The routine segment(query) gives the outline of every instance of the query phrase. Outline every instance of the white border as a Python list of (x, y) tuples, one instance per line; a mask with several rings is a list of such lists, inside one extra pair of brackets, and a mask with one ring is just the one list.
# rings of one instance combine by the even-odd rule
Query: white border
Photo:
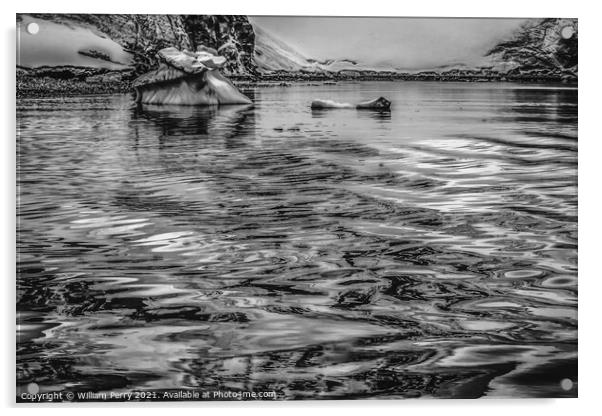
[(262, 403), (188, 403), (130, 404), (127, 411), (140, 411), (151, 414), (162, 414), (168, 409), (197, 415), (224, 411), (238, 414), (265, 415), (269, 414), (304, 415), (308, 413), (344, 412), (349, 415), (363, 415), (373, 409), (381, 414), (483, 415), (486, 411), (487, 416), (504, 415), (510, 412), (553, 415), (599, 414), (597, 399), (597, 382), (601, 374), (598, 355), (601, 345), (601, 318), (602, 274), (599, 269), (601, 231), (598, 211), (602, 209), (598, 180), (602, 178), (599, 166), (602, 115), (600, 108), (602, 74), (600, 36), (602, 17), (597, 11), (596, 2), (557, 0), (505, 0), (497, 2), (436, 0), (401, 2), (300, 0), (293, 2), (260, 0), (180, 1), (127, 3), (122, 0), (104, 0), (92, 3), (79, 0), (23, 0), (15, 3), (3, 1), (1, 18), (4, 32), (4, 63), (1, 67), (4, 105), (2, 125), (5, 129), (1, 151), (3, 179), (2, 234), (0, 253), (3, 267), (3, 326), (1, 391), (4, 405), (22, 413), (41, 412), (45, 415), (85, 413), (103, 414), (125, 406), (120, 404), (94, 405), (75, 405), (15, 406), (15, 335), (14, 320), (15, 284), (15, 95), (15, 13), (39, 12), (102, 13), (161, 13), (283, 15), (413, 16), (450, 17), (577, 17), (579, 21), (579, 275), (580, 282), (579, 309), (579, 399), (533, 400), (443, 400), (296, 402)]

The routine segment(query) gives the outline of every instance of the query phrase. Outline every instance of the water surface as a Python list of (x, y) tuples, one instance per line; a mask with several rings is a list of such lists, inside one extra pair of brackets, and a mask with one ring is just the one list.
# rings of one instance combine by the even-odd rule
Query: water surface
[[(335, 399), (344, 398), (577, 396), (577, 90), (568, 87), (498, 83), (365, 82), (248, 89), (256, 105), (213, 108), (135, 106), (127, 95), (18, 100), (18, 315), (17, 376), (18, 392), (33, 381), (44, 391), (108, 391), (197, 389), (201, 391), (276, 391), (279, 399)], [(349, 110), (310, 111), (309, 104), (314, 97), (354, 102), (381, 95), (393, 100), (391, 113)], [(576, 383), (568, 392), (559, 387), (565, 377)]]

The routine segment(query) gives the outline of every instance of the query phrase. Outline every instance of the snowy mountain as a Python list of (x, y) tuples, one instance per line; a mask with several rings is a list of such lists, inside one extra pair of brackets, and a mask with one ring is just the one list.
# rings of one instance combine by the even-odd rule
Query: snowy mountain
[[(246, 74), (253, 71), (254, 31), (246, 16), (178, 15), (77, 14), (17, 14), (17, 20), (19, 31), (19, 65), (27, 67), (72, 65), (85, 67), (121, 69), (125, 66), (133, 69), (139, 75), (157, 66), (156, 53), (167, 46), (181, 49), (195, 50), (200, 45), (214, 48), (228, 60), (223, 72), (230, 74)], [(41, 31), (36, 35), (28, 34), (25, 29), (27, 24), (33, 22), (37, 23)]]
[(341, 73), (352, 71), (359, 73), (376, 72), (386, 73), (427, 74), (462, 74), (477, 75), (484, 72), (501, 74), (534, 76), (553, 77), (568, 77), (572, 79), (577, 78), (577, 19), (557, 19), (549, 18), (547, 19), (530, 19), (507, 38), (500, 41), (479, 61), (470, 65), (460, 62), (442, 65), (432, 68), (424, 68), (411, 70), (396, 68), (390, 65), (379, 66), (362, 63), (352, 59), (331, 59), (321, 61), (309, 58), (298, 52), (294, 48), (258, 26), (254, 24), (255, 38), (254, 61), (259, 72), (265, 74), (272, 72)]
[[(369, 64), (353, 59), (312, 59), (243, 16), (175, 15), (105, 15), (83, 14), (17, 14), (18, 32), (18, 52), (19, 79), (33, 79), (50, 78), (63, 80), (74, 79), (89, 83), (98, 78), (98, 83), (104, 86), (116, 79), (120, 89), (126, 89), (128, 81), (157, 67), (157, 52), (166, 47), (175, 47), (181, 50), (194, 50), (201, 45), (214, 48), (228, 60), (223, 72), (227, 75), (270, 80), (321, 77), (355, 78), (364, 76), (380, 78), (440, 80), (523, 80), (556, 82), (561, 81), (574, 82), (577, 78), (577, 19), (530, 19), (507, 38), (500, 41), (477, 63), (452, 62), (432, 68), (423, 68), (410, 70), (397, 68), (390, 64)], [(34, 22), (39, 25), (40, 32), (36, 35), (27, 34), (25, 27)]]
[(254, 59), (257, 69), (260, 73), (266, 73), (279, 71), (294, 72), (329, 72), (352, 71), (364, 72), (367, 71), (386, 71), (397, 72), (397, 69), (390, 67), (380, 67), (366, 64), (350, 59), (330, 59), (321, 61), (306, 57), (297, 51), (291, 46), (276, 37), (257, 25), (254, 26), (255, 36), (255, 42)]

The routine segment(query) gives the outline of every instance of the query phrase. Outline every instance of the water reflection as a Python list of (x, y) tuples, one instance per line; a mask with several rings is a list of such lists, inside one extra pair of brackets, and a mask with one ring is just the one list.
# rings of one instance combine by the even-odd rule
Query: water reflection
[(391, 119), (391, 110), (366, 109), (358, 110), (346, 109), (348, 110), (342, 109), (316, 108), (311, 108), (311, 113), (313, 118), (324, 118), (328, 117), (332, 115), (333, 111), (341, 111), (354, 112), (354, 115), (361, 119), (368, 119), (370, 118), (376, 120), (385, 121)]
[[(233, 138), (250, 132), (254, 127), (252, 105), (209, 106), (205, 107), (161, 105), (148, 105), (138, 104), (133, 109), (132, 120), (131, 124), (134, 130), (135, 138), (139, 138), (140, 132), (140, 127), (144, 125), (140, 120), (147, 120), (157, 125), (160, 129), (159, 140), (169, 137), (188, 136), (194, 136), (198, 138), (217, 133), (228, 138)], [(212, 131), (219, 128), (219, 132)]]
[(391, 114), (367, 111), (310, 111), (308, 104), (326, 86), (256, 90), (256, 105), (212, 108), (133, 106), (128, 96), (25, 100), (18, 104), (19, 207), (18, 212), (18, 386), (38, 382), (42, 391), (160, 389), (276, 390), (282, 398), (576, 396), (576, 388), (564, 392), (558, 383), (566, 377), (576, 381), (577, 289), (576, 90), (532, 89), (507, 84), (363, 83), (337, 86), (337, 100), (354, 102), (377, 91), (394, 99)]
[(358, 111), (358, 115), (360, 119), (370, 118), (379, 121), (385, 122), (391, 120), (391, 110), (376, 110), (366, 109), (364, 110)]

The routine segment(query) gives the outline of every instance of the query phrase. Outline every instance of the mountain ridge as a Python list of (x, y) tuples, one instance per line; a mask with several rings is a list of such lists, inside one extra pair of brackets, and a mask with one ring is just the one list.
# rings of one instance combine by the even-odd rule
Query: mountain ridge
[(256, 34), (256, 40), (254, 54), (254, 60), (259, 72), (266, 73), (278, 71), (320, 73), (332, 73), (340, 71), (395, 71), (394, 67), (381, 66), (364, 64), (355, 59), (349, 58), (329, 59), (321, 60), (307, 57), (296, 50), (290, 45), (275, 36), (258, 25), (254, 25), (254, 29)]
[[(166, 47), (193, 50), (202, 45), (216, 49), (219, 54), (227, 58), (227, 63), (222, 72), (234, 80), (255, 83), (260, 81), (284, 83), (297, 80), (342, 80), (355, 79), (378, 80), (490, 81), (576, 82), (578, 77), (577, 54), (578, 38), (577, 19), (532, 19), (488, 51), (480, 65), (472, 66), (459, 62), (416, 70), (405, 70), (391, 66), (366, 64), (352, 58), (320, 60), (305, 56), (294, 48), (257, 25), (253, 26), (247, 16), (173, 15), (99, 15), (77, 14), (26, 14), (17, 16), (21, 31), (33, 19), (48, 25), (44, 41), (52, 37), (50, 23), (65, 36), (77, 39), (86, 38), (85, 47), (72, 45), (70, 51), (41, 49), (48, 56), (56, 58), (58, 51), (66, 57), (66, 61), (59, 63), (45, 61), (36, 55), (37, 61), (30, 65), (19, 60), (17, 71), (17, 96), (64, 94), (124, 92), (130, 90), (134, 78), (158, 67), (157, 52)], [(55, 48), (69, 48), (69, 43), (54, 40)], [(29, 37), (22, 41), (36, 42)]]
[[(253, 26), (257, 34), (254, 55), (259, 71), (316, 72), (361, 71), (412, 74), (427, 72), (445, 73), (451, 71), (473, 71), (488, 70), (510, 75), (527, 71), (541, 71), (547, 74), (557, 73), (559, 75), (577, 77), (577, 19), (555, 18), (530, 19), (515, 31), (507, 38), (500, 41), (483, 56), (480, 65), (471, 65), (461, 62), (447, 63), (430, 68), (412, 69), (401, 68), (390, 65), (366, 65), (353, 58), (329, 59), (322, 61), (306, 57), (296, 51), (292, 47), (257, 25)], [(571, 37), (563, 38), (561, 33), (564, 28), (571, 28)], [(287, 60), (288, 56), (296, 58)]]

